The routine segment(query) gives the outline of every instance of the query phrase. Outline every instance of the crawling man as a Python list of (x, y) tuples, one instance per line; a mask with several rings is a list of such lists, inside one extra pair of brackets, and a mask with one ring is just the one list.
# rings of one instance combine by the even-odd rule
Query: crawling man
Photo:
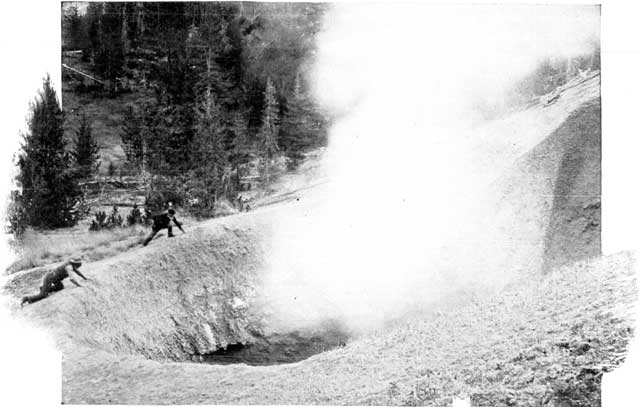
[(43, 277), (39, 293), (34, 295), (22, 297), (21, 306), (25, 303), (32, 303), (46, 298), (50, 293), (62, 290), (64, 286), (62, 282), (65, 278), (69, 277), (70, 281), (80, 288), (80, 284), (77, 282), (76, 275), (81, 276), (84, 280), (88, 279), (78, 270), (82, 264), (80, 258), (73, 258), (51, 270), (47, 271)]

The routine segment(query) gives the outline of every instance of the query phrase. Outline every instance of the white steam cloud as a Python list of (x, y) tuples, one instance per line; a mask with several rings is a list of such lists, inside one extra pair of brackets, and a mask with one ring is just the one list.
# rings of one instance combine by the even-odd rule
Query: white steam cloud
[[(311, 82), (319, 103), (338, 117), (331, 130), (327, 161), (331, 182), (323, 199), (281, 222), (275, 237), (268, 291), (279, 306), (280, 316), (289, 323), (304, 323), (324, 317), (346, 317), (350, 324), (369, 326), (416, 306), (423, 305), (458, 283), (447, 277), (447, 269), (474, 264), (473, 254), (459, 252), (460, 264), (442, 258), (441, 248), (462, 234), (478, 240), (477, 227), (464, 220), (486, 180), (475, 164), (472, 124), (475, 100), (499, 100), (509, 86), (529, 72), (546, 56), (566, 57), (588, 53), (599, 32), (599, 8), (583, 6), (503, 6), (489, 5), (443, 6), (412, 4), (342, 4), (333, 6), (326, 16)], [(478, 269), (464, 270), (471, 282)], [(500, 236), (482, 237), (499, 240)]]

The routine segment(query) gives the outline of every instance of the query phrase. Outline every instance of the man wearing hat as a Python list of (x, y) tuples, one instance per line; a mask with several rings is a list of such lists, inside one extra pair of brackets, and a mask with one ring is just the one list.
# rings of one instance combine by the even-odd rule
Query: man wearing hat
[(142, 244), (146, 246), (160, 230), (164, 229), (168, 229), (168, 237), (173, 237), (171, 221), (184, 233), (186, 232), (182, 228), (181, 223), (176, 219), (175, 214), (176, 213), (171, 204), (169, 204), (169, 208), (166, 212), (152, 217), (153, 221), (152, 231), (150, 233), (144, 240)]
[(63, 263), (52, 270), (47, 271), (43, 277), (39, 293), (34, 295), (22, 297), (21, 306), (26, 302), (31, 303), (41, 300), (47, 297), (50, 293), (62, 290), (65, 286), (61, 283), (65, 278), (69, 277), (71, 282), (80, 288), (80, 284), (76, 281), (76, 275), (81, 276), (84, 280), (88, 280), (79, 270), (82, 263), (81, 259), (76, 257), (69, 260)]

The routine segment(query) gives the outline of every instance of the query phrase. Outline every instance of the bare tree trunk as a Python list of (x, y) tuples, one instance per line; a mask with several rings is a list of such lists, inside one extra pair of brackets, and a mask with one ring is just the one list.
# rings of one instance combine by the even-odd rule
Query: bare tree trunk
[(207, 68), (207, 75), (206, 98), (206, 111), (207, 119), (210, 120), (211, 118), (211, 112), (212, 108), (211, 103), (211, 79), (210, 81), (211, 72), (212, 52), (209, 46), (206, 60)]
[(138, 35), (138, 38), (141, 38), (143, 34), (144, 30), (144, 8), (143, 3), (139, 2), (136, 4), (137, 10), (136, 23), (136, 27)]

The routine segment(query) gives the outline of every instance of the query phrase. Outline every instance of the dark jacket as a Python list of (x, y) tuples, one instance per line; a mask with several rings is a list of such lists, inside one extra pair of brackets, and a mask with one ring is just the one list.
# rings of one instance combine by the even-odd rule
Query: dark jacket
[(152, 226), (154, 230), (159, 230), (169, 228), (170, 224), (173, 219), (174, 224), (181, 230), (183, 230), (180, 222), (177, 220), (175, 216), (171, 219), (167, 213), (163, 213), (161, 214), (155, 215), (152, 217), (153, 221), (153, 226)]
[(53, 282), (57, 282), (61, 281), (70, 276), (75, 278), (75, 272), (71, 264), (67, 261), (51, 270), (47, 273), (51, 274), (49, 278)]

